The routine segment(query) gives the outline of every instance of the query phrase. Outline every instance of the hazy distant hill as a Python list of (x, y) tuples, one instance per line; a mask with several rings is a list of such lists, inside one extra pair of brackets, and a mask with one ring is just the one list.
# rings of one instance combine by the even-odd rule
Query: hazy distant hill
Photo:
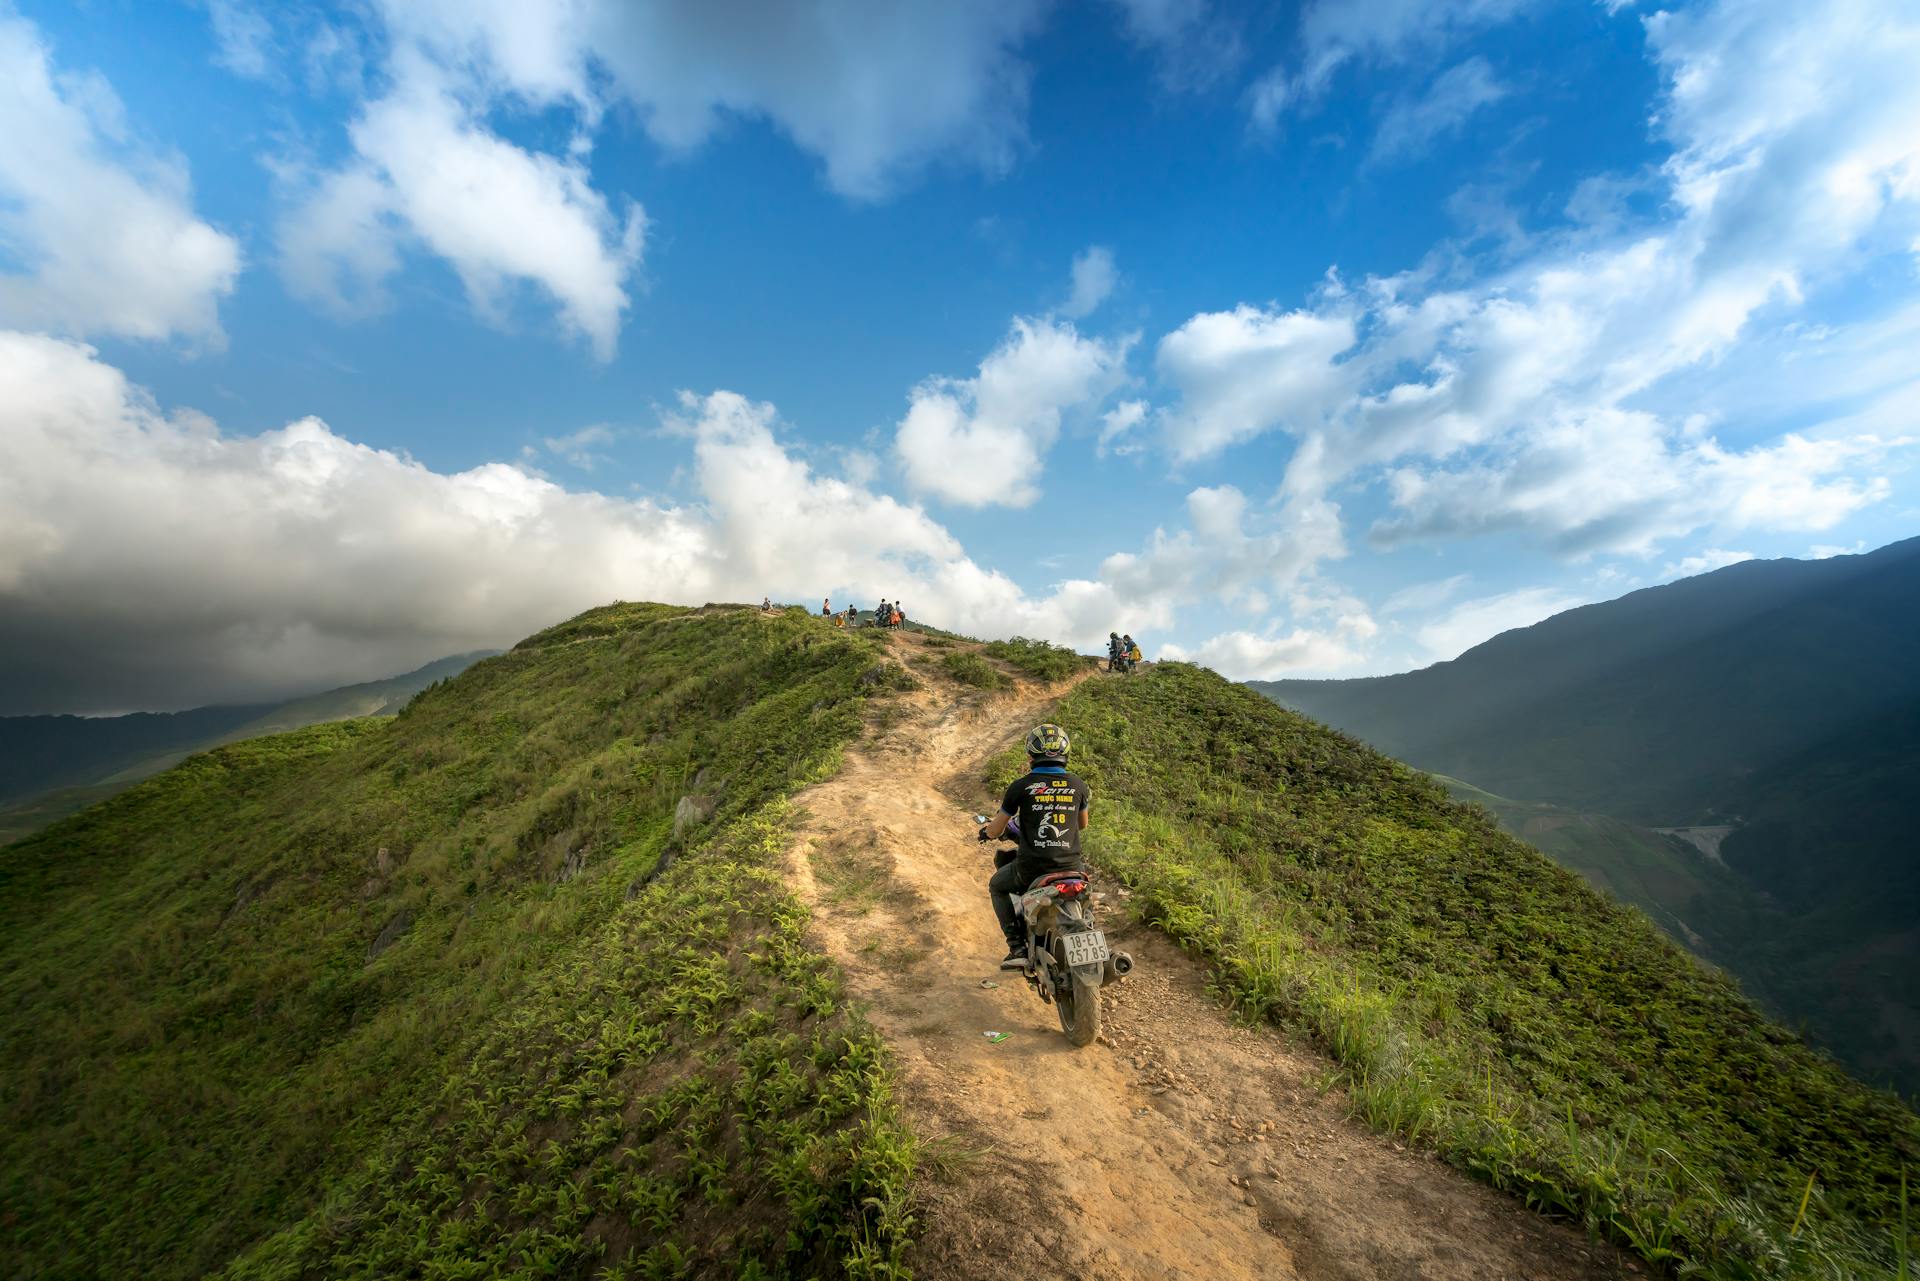
[(446, 657), (399, 676), (334, 689), (279, 704), (200, 708), (174, 713), (139, 713), (115, 717), (35, 716), (0, 718), (0, 844), (14, 840), (178, 763), (195, 752), (239, 740), (357, 716), (392, 714), (423, 689), (456, 675), (495, 650)]
[[(1567, 613), (1494, 638), (1454, 660), (1411, 673), (1366, 680), (1255, 682), (1260, 691), (1412, 763), (1495, 794), (1486, 800), (1505, 825), (1650, 914), (1871, 1077), (1920, 1087), (1920, 829), (1920, 538), (1866, 554), (1819, 561), (1749, 562)], [(1687, 876), (1644, 875), (1651, 827), (1731, 827), (1717, 851), (1725, 869), (1699, 859), (1721, 882), (1707, 893)], [(1572, 851), (1564, 835), (1527, 828), (1527, 808), (1575, 811), (1591, 820)]]
[(1754, 561), (1571, 611), (1492, 639), (1453, 660), (1411, 673), (1361, 680), (1256, 682), (1254, 688), (1412, 763), (1507, 796), (1598, 812), (1657, 827), (1704, 823), (1733, 812), (1750, 777), (1920, 694), (1920, 538), (1861, 555), (1818, 561)]

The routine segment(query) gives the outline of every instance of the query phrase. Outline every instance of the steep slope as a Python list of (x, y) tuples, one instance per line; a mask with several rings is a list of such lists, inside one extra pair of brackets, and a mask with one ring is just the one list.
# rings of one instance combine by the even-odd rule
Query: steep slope
[[(1920, 755), (1920, 572), (1920, 538), (1864, 555), (1814, 562), (1750, 562), (1568, 613), (1496, 638), (1450, 662), (1399, 676), (1342, 682), (1261, 682), (1254, 688), (1414, 764), (1510, 800), (1491, 806), (1517, 835), (1538, 836), (1550, 854), (1643, 907), (1702, 955), (1730, 968), (1775, 1014), (1809, 1031), (1867, 1078), (1920, 1094), (1920, 932), (1911, 928), (1920, 882), (1911, 833), (1920, 829), (1920, 794), (1912, 766)], [(1580, 849), (1528, 828), (1524, 806), (1551, 806), (1638, 828), (1725, 828), (1717, 853), (1731, 876), (1706, 866), (1711, 889), (1701, 894), (1697, 876), (1643, 876), (1651, 847), (1629, 830), (1587, 830)]]
[[(1246, 1015), (1309, 1028), (1344, 1066), (1358, 1112), (1381, 1127), (1423, 1138), (1454, 1162), (1539, 1205), (1580, 1219), (1640, 1252), (1712, 1276), (1869, 1275), (1892, 1264), (1905, 1171), (1920, 1159), (1920, 1120), (1892, 1097), (1861, 1087), (1631, 913), (1495, 828), (1484, 813), (1452, 803), (1432, 780), (1203, 670), (1163, 663), (1145, 679), (1087, 682), (1061, 703), (1056, 714), (1079, 737), (1079, 766), (1104, 798), (1096, 845), (1101, 864), (1127, 880), (1148, 917), (1217, 965), (1218, 982)], [(1792, 1233), (1803, 1194), (1811, 1208)]]
[(140, 713), (117, 717), (36, 716), (0, 718), (0, 845), (14, 840), (172, 766), (193, 753), (240, 740), (353, 717), (392, 714), (423, 689), (454, 676), (495, 651), (482, 651), (447, 657), (396, 677), (330, 690), (275, 705), (200, 708), (176, 713)]
[(1746, 882), (1685, 838), (1600, 815), (1500, 796), (1459, 780), (1435, 776), (1454, 799), (1486, 808), (1506, 831), (1540, 850), (1616, 901), (1641, 909), (1672, 938), (1711, 960), (1715, 958), (1714, 946), (1688, 921), (1732, 902), (1758, 906), (1755, 893)]
[(1720, 851), (1727, 865), (1763, 892), (1768, 910), (1732, 915), (1716, 929), (1741, 973), (1751, 973), (1781, 1008), (1801, 1011), (1814, 1035), (1844, 1051), (1870, 1079), (1892, 1080), (1911, 1095), (1920, 1095), (1920, 836), (1920, 700), (1910, 700), (1754, 775), (1737, 806), (1743, 822), (1724, 839)]
[(785, 795), (833, 770), (873, 691), (876, 641), (793, 615), (626, 605), (588, 613), (419, 696), (396, 719), (347, 721), (218, 748), (0, 853), (0, 1200), (7, 1276), (591, 1275), (746, 1267), (835, 1275), (854, 1264), (881, 1276), (899, 1248), (909, 1147), (890, 1110), (876, 1042), (840, 1001), (832, 968), (805, 945), (805, 917), (773, 871), (786, 839)]

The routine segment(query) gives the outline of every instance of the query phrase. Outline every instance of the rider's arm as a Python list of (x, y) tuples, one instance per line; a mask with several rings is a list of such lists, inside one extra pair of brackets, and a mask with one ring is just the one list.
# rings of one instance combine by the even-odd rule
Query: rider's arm
[(1084, 831), (1089, 825), (1089, 811), (1087, 807), (1083, 805), (1078, 812), (1078, 829)]
[(986, 838), (990, 840), (997, 839), (1005, 833), (1008, 824), (1013, 816), (1003, 810), (987, 822), (984, 830)]

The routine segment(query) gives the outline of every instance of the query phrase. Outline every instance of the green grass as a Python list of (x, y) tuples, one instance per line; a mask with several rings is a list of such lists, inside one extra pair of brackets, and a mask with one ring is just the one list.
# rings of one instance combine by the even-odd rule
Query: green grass
[[(1056, 717), (1075, 736), (1075, 766), (1095, 788), (1092, 856), (1133, 888), (1147, 917), (1213, 964), (1221, 993), (1247, 1015), (1307, 1030), (1337, 1061), (1354, 1110), (1375, 1127), (1417, 1138), (1462, 1167), (1549, 1213), (1574, 1220), (1667, 1267), (1712, 1278), (1889, 1275), (1902, 1240), (1900, 1191), (1904, 1171), (1920, 1158), (1920, 1122), (1892, 1096), (1866, 1089), (1763, 1015), (1728, 980), (1697, 965), (1636, 912), (1616, 906), (1420, 774), (1199, 668), (1164, 663), (1133, 682), (1086, 682), (1063, 701)], [(995, 783), (1019, 770), (1011, 757), (995, 762)], [(1813, 1187), (1803, 1222), (1794, 1220), (1810, 1175)]]
[(985, 689), (996, 689), (1005, 687), (1010, 683), (1005, 676), (977, 653), (969, 651), (955, 651), (942, 654), (935, 665), (950, 678), (964, 684)]
[(987, 655), (1005, 662), (1030, 676), (1049, 682), (1066, 679), (1093, 661), (1069, 649), (1022, 637), (1016, 637), (1010, 640), (988, 642), (983, 649)]
[[(799, 957), (797, 908), (777, 891), (768, 863), (787, 794), (834, 771), (871, 695), (888, 687), (883, 642), (792, 613), (622, 605), (589, 612), (418, 696), (396, 719), (343, 722), (220, 748), (0, 851), (0, 1194), (11, 1277), (282, 1275), (390, 1274), (463, 1275), (449, 1260), (481, 1249), (527, 1276), (589, 1276), (625, 1257), (631, 1275), (673, 1275), (675, 1253), (710, 1260), (728, 1249), (757, 1266), (885, 1275), (904, 1229), (896, 1166), (907, 1159), (871, 1035), (844, 1015), (825, 963)], [(661, 1123), (676, 1132), (721, 1105), (712, 1158), (726, 1169), (694, 1174), (638, 1112), (612, 1120), (628, 1159), (602, 1149), (610, 1091), (642, 1098), (679, 1089), (685, 1108)], [(604, 1180), (572, 1191), (518, 1179), (523, 1155), (587, 1160)], [(661, 1227), (635, 1226), (614, 1201), (647, 1180)], [(778, 1073), (797, 1112), (759, 1111), (753, 1073)], [(709, 798), (715, 814), (674, 834), (675, 805), (687, 794)], [(425, 1155), (454, 1162), (420, 1184)]]

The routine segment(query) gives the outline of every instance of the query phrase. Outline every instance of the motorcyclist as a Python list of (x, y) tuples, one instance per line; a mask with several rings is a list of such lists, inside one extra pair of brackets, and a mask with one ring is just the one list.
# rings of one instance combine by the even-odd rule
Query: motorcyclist
[(1121, 653), (1121, 642), (1118, 632), (1109, 632), (1107, 672), (1112, 672), (1118, 670)]
[(1001, 970), (1023, 970), (1028, 958), (1025, 928), (1014, 905), (1013, 898), (1049, 872), (1083, 869), (1079, 835), (1088, 825), (1090, 790), (1085, 781), (1065, 769), (1071, 740), (1064, 729), (1050, 722), (1036, 726), (1025, 738), (1030, 770), (1005, 791), (998, 814), (979, 831), (982, 842), (1000, 838), (1017, 819), (1020, 852), (992, 875), (988, 883), (994, 908), (1009, 949), (1000, 966)]

